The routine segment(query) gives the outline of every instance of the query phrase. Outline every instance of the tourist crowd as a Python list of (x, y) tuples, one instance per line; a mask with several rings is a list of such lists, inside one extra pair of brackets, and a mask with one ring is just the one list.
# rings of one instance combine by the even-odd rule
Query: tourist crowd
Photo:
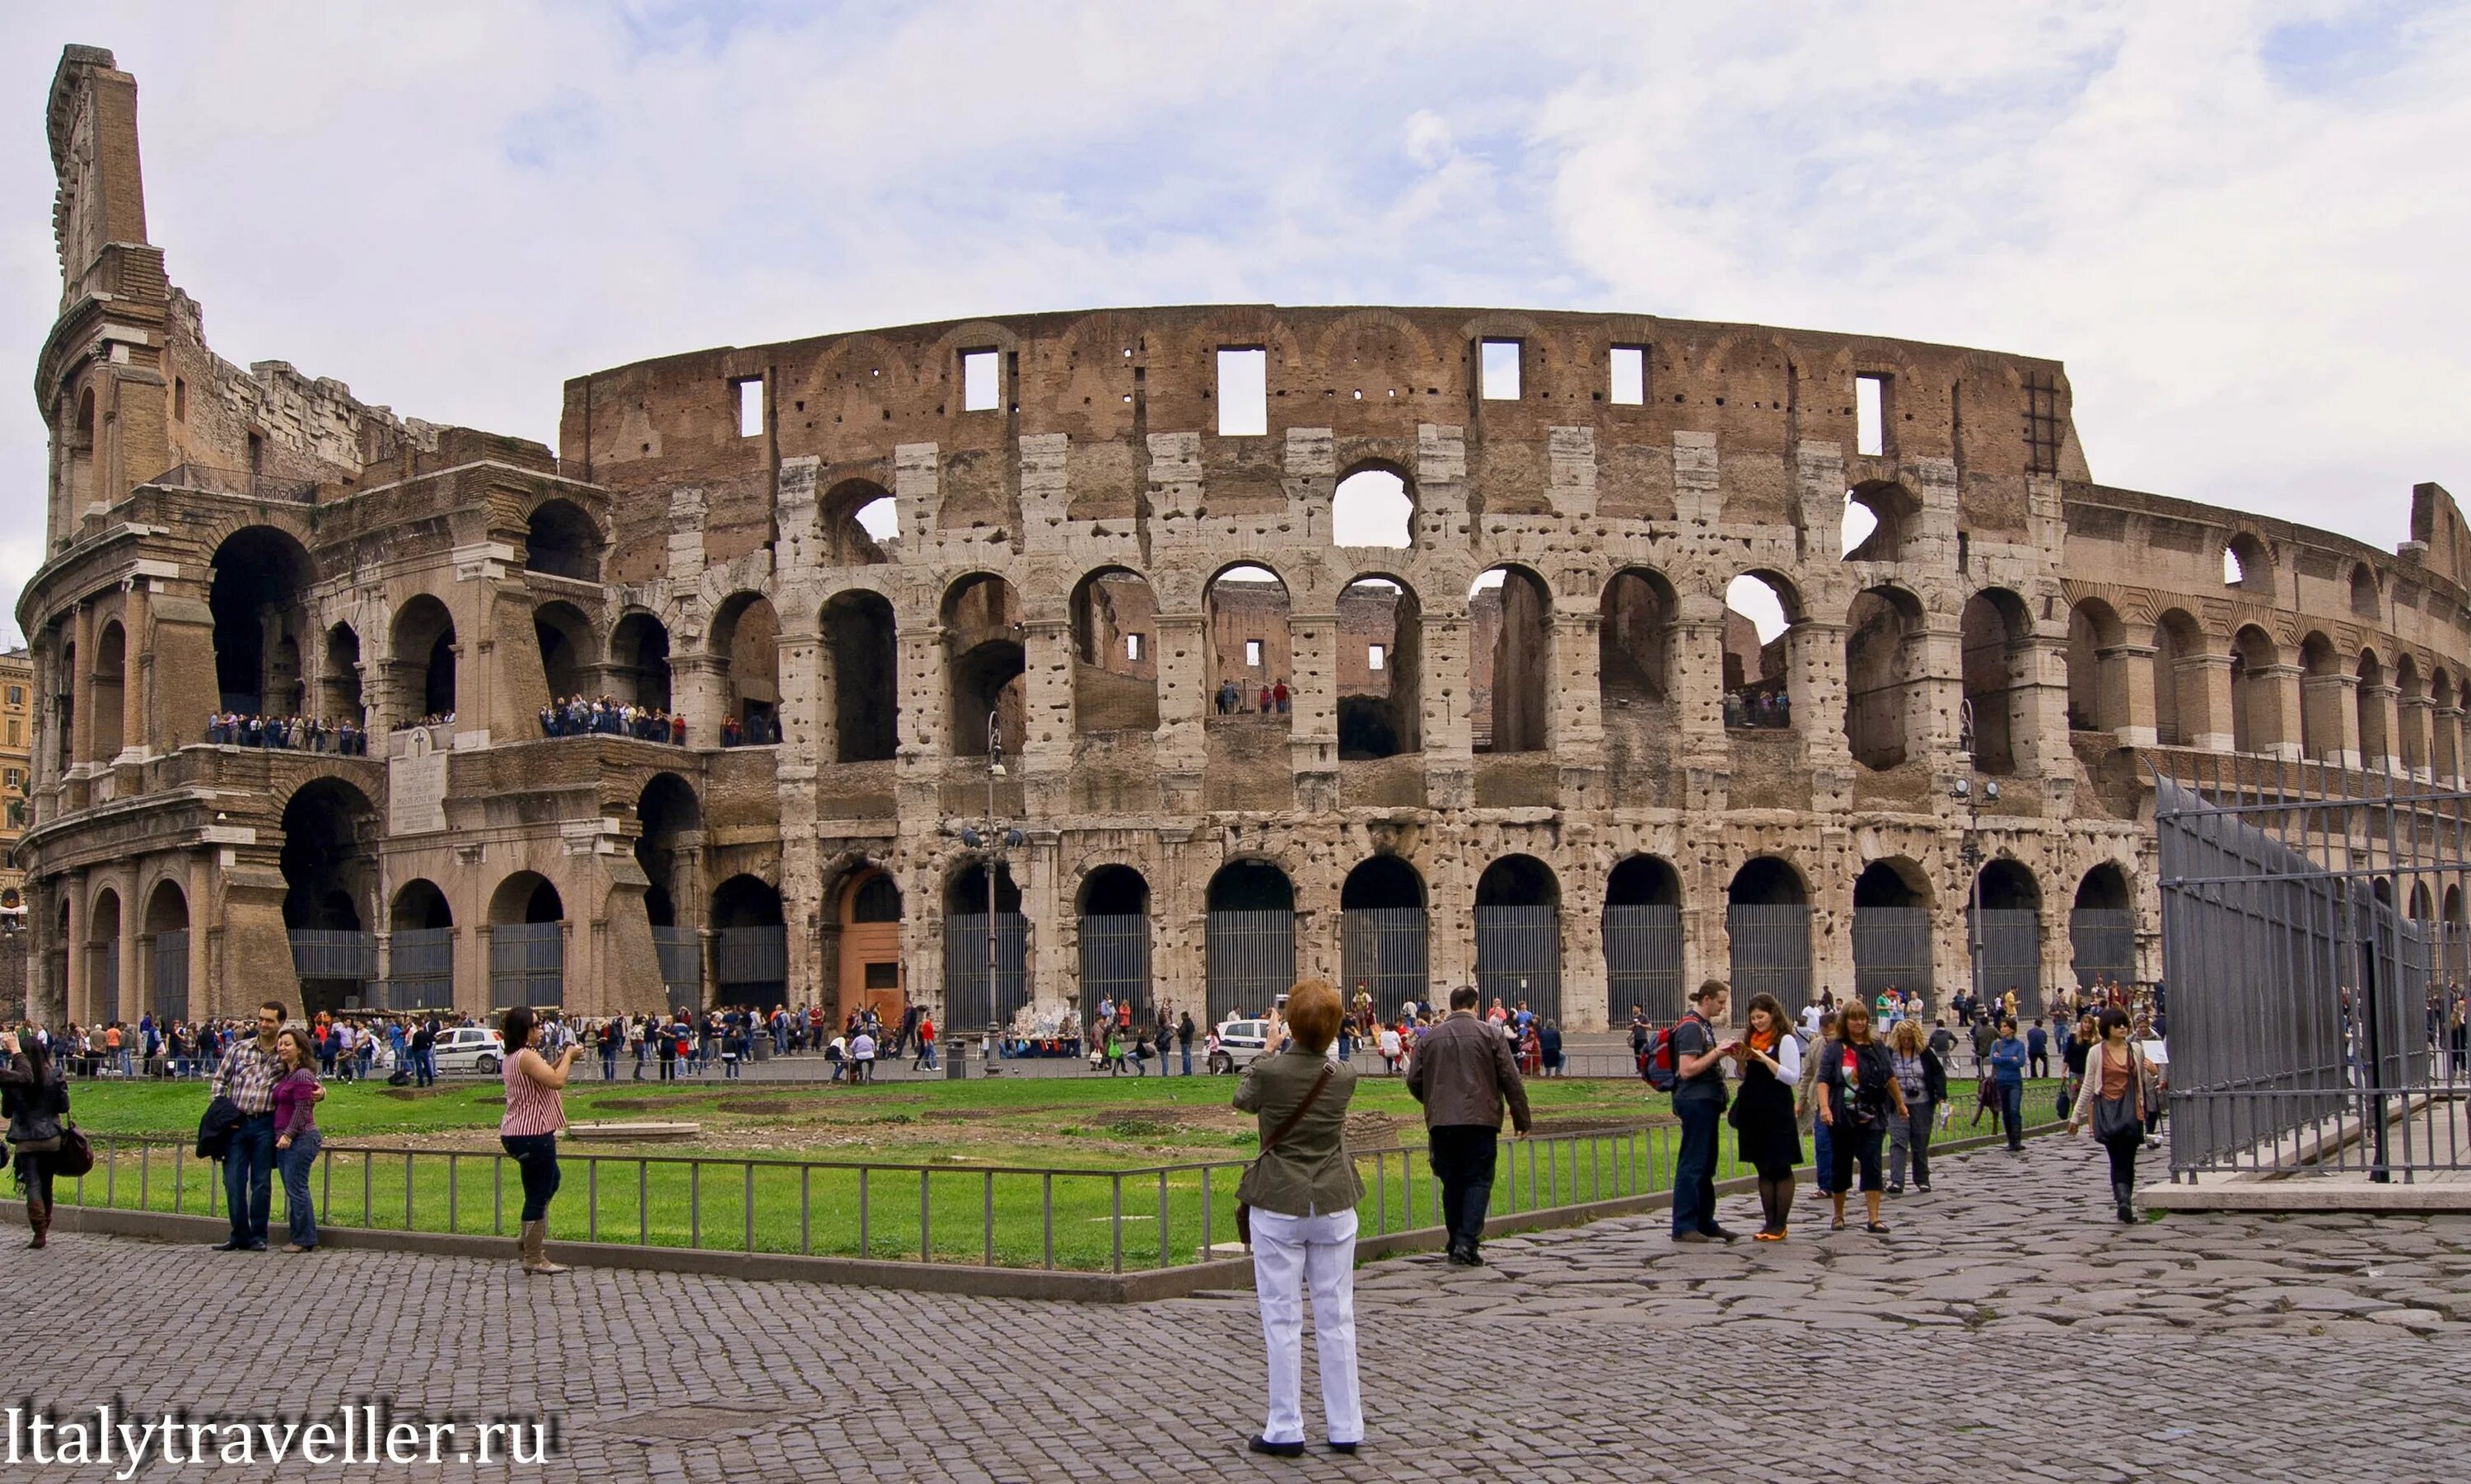
[(296, 750), (352, 756), (366, 755), (368, 736), (361, 724), (349, 718), (340, 720), (294, 716), (277, 717), (228, 711), (212, 714), (206, 728), (207, 741), (212, 744)]
[(684, 746), (688, 742), (688, 725), (685, 717), (659, 708), (640, 706), (606, 695), (589, 699), (577, 695), (553, 700), (537, 713), (543, 737), (555, 738), (596, 735), (625, 736), (641, 741)]

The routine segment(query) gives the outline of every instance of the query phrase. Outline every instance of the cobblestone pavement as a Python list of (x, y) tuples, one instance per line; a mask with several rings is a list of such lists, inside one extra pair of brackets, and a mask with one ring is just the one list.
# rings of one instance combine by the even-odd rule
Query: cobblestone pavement
[[(5, 1393), (64, 1409), (119, 1398), (125, 1406), (258, 1415), (388, 1397), (399, 1409), (481, 1417), (540, 1409), (562, 1418), (563, 1453), (532, 1477), (624, 1480), (768, 1476), (950, 1479), (1668, 1479), (2460, 1480), (2471, 1475), (2460, 1401), (2471, 1384), (2471, 1217), (2183, 1217), (2124, 1228), (2108, 1218), (2097, 1149), (2046, 1138), (2019, 1156), (1994, 1150), (1944, 1160), (1933, 1193), (1891, 1202), (1892, 1236), (1828, 1235), (1808, 1190), (1791, 1242), (1673, 1249), (1655, 1215), (1492, 1243), (1490, 1267), (1461, 1272), (1425, 1258), (1369, 1264), (1357, 1290), (1370, 1443), (1357, 1459), (1259, 1460), (1240, 1451), (1259, 1420), (1259, 1335), (1249, 1295), (1210, 1295), (1130, 1310), (612, 1272), (523, 1282), (508, 1263), (341, 1252), (311, 1258), (233, 1255), (71, 1234), (45, 1255), (0, 1251), (0, 1281), (47, 1334), (14, 1318)], [(471, 1478), (475, 1473), (360, 1469), (329, 1476)], [(1747, 1230), (1751, 1202), (1733, 1199), (1724, 1218)], [(12, 1469), (9, 1477), (102, 1477)]]

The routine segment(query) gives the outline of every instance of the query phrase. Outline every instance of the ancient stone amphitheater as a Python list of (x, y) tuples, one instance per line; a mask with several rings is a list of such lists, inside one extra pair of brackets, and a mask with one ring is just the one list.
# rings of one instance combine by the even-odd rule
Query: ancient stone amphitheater
[[(271, 990), (326, 1006), (559, 1003), (582, 1014), (706, 1002), (927, 1002), (957, 1028), (1109, 994), (1202, 1013), (1255, 1008), (1302, 973), (1397, 1001), (1469, 980), (1585, 1027), (1674, 1009), (1682, 985), (1714, 974), (1797, 1003), (1822, 987), (2019, 988), (2156, 974), (2150, 766), (2202, 751), (2319, 759), (2450, 781), (2461, 774), (2467, 538), (2453, 500), (2424, 483), (2397, 550), (2093, 481), (2058, 362), (1894, 340), (1610, 314), (1209, 305), (1004, 317), (692, 352), (569, 381), (557, 447), (400, 418), (283, 364), (220, 361), (145, 229), (132, 81), (101, 51), (69, 49), (49, 100), (64, 296), (35, 382), (53, 438), (46, 561), (20, 601), (42, 703), (27, 837), (37, 1014), (84, 1020), (236, 1011)], [(235, 745), (216, 718), (251, 713), (366, 726), (368, 747)], [(576, 695), (625, 706), (613, 730), (544, 737), (543, 713)]]

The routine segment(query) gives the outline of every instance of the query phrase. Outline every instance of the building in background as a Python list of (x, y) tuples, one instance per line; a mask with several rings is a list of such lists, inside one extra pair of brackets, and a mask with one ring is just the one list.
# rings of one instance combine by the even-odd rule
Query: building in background
[(15, 859), (15, 847), (30, 820), (29, 784), (32, 759), (34, 671), (30, 651), (22, 647), (0, 653), (0, 930), (17, 930), (24, 923), (23, 872)]

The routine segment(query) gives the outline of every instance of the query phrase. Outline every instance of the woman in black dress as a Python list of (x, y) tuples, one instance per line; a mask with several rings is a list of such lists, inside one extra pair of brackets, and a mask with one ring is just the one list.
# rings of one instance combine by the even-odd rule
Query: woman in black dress
[(1802, 1158), (1795, 1113), (1795, 1092), (1800, 1072), (1800, 1044), (1786, 1016), (1774, 996), (1761, 992), (1751, 999), (1747, 1013), (1749, 1035), (1743, 1042), (1741, 1083), (1730, 1119), (1738, 1135), (1738, 1157), (1756, 1171), (1764, 1222), (1754, 1240), (1783, 1241), (1795, 1190), (1793, 1170)]

